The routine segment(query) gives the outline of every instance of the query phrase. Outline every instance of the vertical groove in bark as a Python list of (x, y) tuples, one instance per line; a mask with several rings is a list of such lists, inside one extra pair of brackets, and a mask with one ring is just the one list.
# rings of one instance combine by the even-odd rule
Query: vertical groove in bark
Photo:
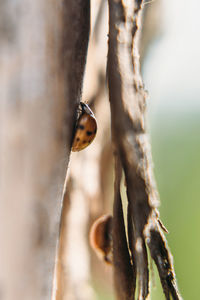
[[(141, 17), (140, 14), (142, 1), (120, 1), (109, 0), (109, 39), (108, 62), (108, 75), (109, 95), (111, 111), (112, 136), (114, 147), (118, 152), (119, 156), (125, 175), (127, 191), (128, 204), (128, 221), (129, 247), (135, 260), (136, 273), (138, 281), (138, 299), (142, 300), (148, 298), (149, 294), (149, 275), (146, 244), (150, 250), (151, 255), (157, 265), (164, 293), (168, 300), (170, 294), (173, 299), (181, 299), (176, 286), (175, 276), (170, 252), (166, 245), (165, 238), (161, 232), (158, 220), (157, 208), (159, 201), (152, 171), (151, 152), (145, 125), (144, 118), (146, 102), (146, 98), (140, 74), (138, 47), (138, 30), (140, 26)], [(124, 286), (124, 293), (128, 292)]]

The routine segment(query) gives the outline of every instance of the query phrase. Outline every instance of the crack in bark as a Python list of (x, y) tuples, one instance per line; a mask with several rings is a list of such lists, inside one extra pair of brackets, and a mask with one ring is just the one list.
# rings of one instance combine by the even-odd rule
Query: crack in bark
[(122, 203), (120, 190), (120, 186), (122, 170), (120, 161), (118, 155), (116, 155), (115, 160), (115, 175), (116, 173), (115, 182), (115, 190), (113, 212), (113, 254), (114, 274), (114, 279), (116, 290), (117, 299), (121, 299), (134, 300), (135, 289), (136, 283), (135, 285), (136, 280), (135, 275), (131, 261), (126, 237), (122, 206)]

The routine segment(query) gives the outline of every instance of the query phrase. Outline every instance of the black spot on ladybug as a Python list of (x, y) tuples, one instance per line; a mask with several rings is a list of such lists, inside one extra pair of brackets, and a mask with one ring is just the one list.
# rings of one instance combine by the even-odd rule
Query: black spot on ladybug
[(84, 130), (85, 126), (80, 124), (78, 126), (79, 129)]
[(83, 144), (87, 143), (86, 139), (85, 141), (84, 139)]
[(81, 140), (80, 139), (78, 136), (76, 139), (77, 142)]
[(93, 134), (92, 131), (88, 131), (86, 132), (88, 136), (89, 136)]

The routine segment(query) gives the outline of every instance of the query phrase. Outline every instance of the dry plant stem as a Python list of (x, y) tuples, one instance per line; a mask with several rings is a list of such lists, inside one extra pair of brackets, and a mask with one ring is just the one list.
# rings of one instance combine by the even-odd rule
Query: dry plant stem
[[(111, 108), (112, 126), (113, 139), (116, 147), (118, 149), (120, 157), (125, 173), (127, 188), (128, 199), (131, 203), (134, 227), (135, 227), (135, 236), (138, 246), (136, 249), (136, 256), (137, 274), (139, 278), (139, 299), (146, 299), (148, 292), (148, 274), (146, 249), (142, 233), (144, 226), (147, 221), (144, 218), (148, 216), (150, 209), (146, 192), (146, 184), (143, 178), (137, 174), (139, 165), (137, 155), (138, 142), (136, 138), (140, 135), (144, 133), (143, 124), (143, 111), (142, 111), (144, 96), (140, 90), (140, 78), (137, 78), (132, 63), (132, 42), (132, 33), (136, 31), (132, 18), (134, 15), (134, 9), (133, 5), (126, 6), (121, 2), (109, 1), (110, 20), (108, 63), (108, 70), (109, 92)], [(137, 97), (136, 101), (132, 100)], [(139, 218), (142, 214), (142, 219)]]
[(116, 291), (117, 299), (122, 300), (134, 300), (135, 288), (135, 281), (133, 268), (132, 266), (127, 243), (122, 206), (120, 188), (121, 176), (122, 172), (121, 163), (117, 154), (115, 160), (115, 190), (113, 212), (113, 254), (114, 276), (114, 282)]
[(158, 269), (159, 274), (164, 293), (167, 300), (171, 299), (170, 296), (171, 294), (172, 298), (172, 299), (177, 300), (181, 299), (181, 297), (176, 285), (175, 274), (173, 267), (173, 261), (172, 256), (170, 252), (167, 247), (165, 238), (160, 228), (157, 223), (153, 220), (149, 220), (149, 224), (147, 228), (148, 228), (146, 233), (147, 239), (147, 243), (149, 247), (151, 255), (155, 262)]
[[(80, 0), (74, 1), (64, 0), (61, 8), (62, 16), (62, 24), (63, 28), (62, 35), (62, 46), (61, 51), (62, 51), (60, 60), (61, 64), (61, 67), (63, 70), (66, 83), (66, 88), (65, 93), (67, 94), (70, 104), (73, 108), (73, 111), (77, 110), (78, 105), (80, 101), (82, 93), (83, 77), (85, 69), (85, 65), (87, 56), (88, 44), (90, 29), (90, 0)], [(73, 125), (75, 125), (76, 113), (71, 114), (69, 109), (69, 112), (66, 117), (67, 119), (67, 125), (72, 118)]]
[[(76, 113), (75, 113), (81, 98), (83, 78), (87, 54), (90, 26), (90, 1), (86, 0), (70, 1), (64, 0), (61, 7), (62, 33), (62, 41), (60, 61), (60, 65), (63, 71), (63, 76), (66, 84), (64, 92), (67, 97), (69, 104), (68, 110), (66, 116), (66, 125), (71, 128), (71, 134), (73, 131), (76, 119)], [(65, 185), (63, 195), (63, 203), (61, 215), (60, 233), (58, 246), (54, 280), (55, 284), (53, 290), (53, 299), (65, 299), (67, 289), (70, 289), (67, 276), (67, 269), (64, 263), (66, 254), (67, 219), (67, 215), (69, 207), (69, 195), (65, 192), (66, 184)], [(69, 138), (72, 143), (72, 134)]]
[[(129, 226), (129, 247), (136, 262), (138, 282), (138, 297), (140, 300), (147, 299), (149, 292), (149, 277), (146, 244), (147, 239), (151, 254), (157, 265), (166, 299), (169, 299), (168, 295), (171, 294), (174, 299), (181, 299), (174, 296), (178, 294), (175, 282), (175, 278), (169, 251), (166, 246), (165, 239), (158, 227), (157, 215), (156, 208), (158, 204), (158, 197), (152, 173), (151, 153), (148, 140), (145, 129), (144, 119), (145, 107), (145, 94), (141, 80), (138, 53), (138, 28), (140, 24), (140, 13), (142, 1), (119, 1), (109, 0), (109, 39), (108, 62), (108, 74), (109, 94), (111, 110), (112, 130), (112, 137), (115, 148), (118, 152), (125, 174), (127, 190), (127, 196), (129, 204)], [(130, 241), (133, 236), (134, 240), (134, 252), (132, 243)], [(153, 232), (157, 234), (157, 240), (154, 241), (155, 234)], [(153, 228), (149, 229), (152, 222)], [(166, 269), (162, 268), (165, 264)], [(163, 254), (164, 249), (166, 254)]]

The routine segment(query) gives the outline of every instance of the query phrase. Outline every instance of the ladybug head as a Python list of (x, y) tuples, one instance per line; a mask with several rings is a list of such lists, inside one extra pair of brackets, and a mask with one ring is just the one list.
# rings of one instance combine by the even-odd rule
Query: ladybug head
[(94, 117), (94, 115), (92, 111), (88, 105), (86, 103), (80, 102), (80, 106), (81, 106), (82, 113), (85, 113), (90, 115)]

